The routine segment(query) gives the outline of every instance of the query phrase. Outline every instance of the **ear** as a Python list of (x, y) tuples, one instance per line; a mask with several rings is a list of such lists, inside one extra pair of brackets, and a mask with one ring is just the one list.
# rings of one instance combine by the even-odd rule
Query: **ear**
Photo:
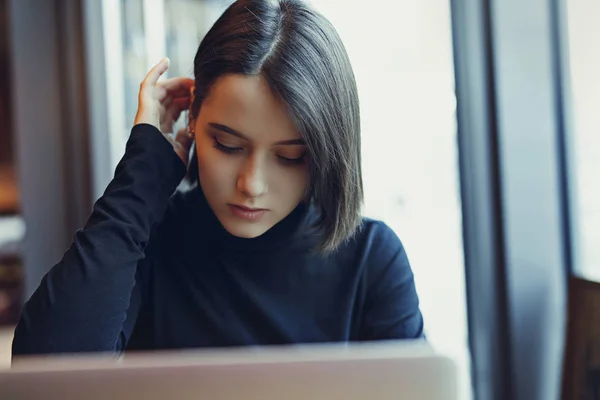
[(190, 99), (188, 113), (188, 136), (192, 138), (196, 137), (195, 136), (195, 130), (196, 120), (193, 116), (192, 114), (192, 110), (193, 104), (195, 100), (195, 86), (191, 86), (190, 89)]
[(191, 103), (192, 105), (195, 99), (195, 85), (192, 85), (190, 88), (190, 109), (191, 107)]

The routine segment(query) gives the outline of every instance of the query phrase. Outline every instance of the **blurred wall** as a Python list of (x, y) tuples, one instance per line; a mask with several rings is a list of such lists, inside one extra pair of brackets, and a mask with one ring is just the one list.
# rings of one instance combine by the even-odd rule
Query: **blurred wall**
[(21, 194), (21, 208), (26, 227), (26, 235), (23, 245), (25, 269), (25, 296), (29, 297), (45, 273), (59, 260), (69, 244), (74, 230), (82, 225), (82, 216), (89, 213), (89, 193), (87, 151), (86, 108), (82, 93), (85, 89), (82, 72), (84, 68), (81, 50), (81, 32), (80, 1), (44, 0), (8, 0), (12, 98), (16, 164), (18, 171), (18, 181)]
[(0, 0), (0, 165), (5, 164), (10, 164), (12, 161), (12, 151), (11, 129), (10, 106), (9, 97), (10, 91), (9, 68), (9, 56), (8, 29), (7, 0)]

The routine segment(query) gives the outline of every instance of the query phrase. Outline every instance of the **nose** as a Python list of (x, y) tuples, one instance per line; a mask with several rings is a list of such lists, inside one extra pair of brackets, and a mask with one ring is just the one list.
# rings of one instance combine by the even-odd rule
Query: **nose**
[(264, 166), (262, 166), (260, 161), (255, 157), (250, 157), (243, 165), (239, 173), (237, 181), (237, 189), (247, 197), (254, 198), (260, 197), (266, 193), (268, 189), (267, 179)]

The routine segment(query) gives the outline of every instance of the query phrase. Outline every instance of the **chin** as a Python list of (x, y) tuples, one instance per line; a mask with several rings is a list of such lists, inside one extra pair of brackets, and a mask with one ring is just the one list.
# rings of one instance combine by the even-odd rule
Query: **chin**
[(232, 235), (241, 238), (248, 239), (252, 239), (260, 236), (267, 232), (269, 228), (268, 228), (261, 224), (251, 223), (244, 223), (229, 221), (228, 220), (226, 224), (222, 222), (223, 227)]

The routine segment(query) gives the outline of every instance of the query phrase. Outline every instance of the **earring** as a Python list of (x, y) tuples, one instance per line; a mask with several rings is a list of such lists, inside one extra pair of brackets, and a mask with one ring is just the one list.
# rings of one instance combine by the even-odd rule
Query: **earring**
[(188, 114), (187, 128), (188, 136), (190, 139), (194, 139), (195, 137), (195, 127), (196, 123), (195, 119), (189, 116), (191, 113), (191, 109)]

